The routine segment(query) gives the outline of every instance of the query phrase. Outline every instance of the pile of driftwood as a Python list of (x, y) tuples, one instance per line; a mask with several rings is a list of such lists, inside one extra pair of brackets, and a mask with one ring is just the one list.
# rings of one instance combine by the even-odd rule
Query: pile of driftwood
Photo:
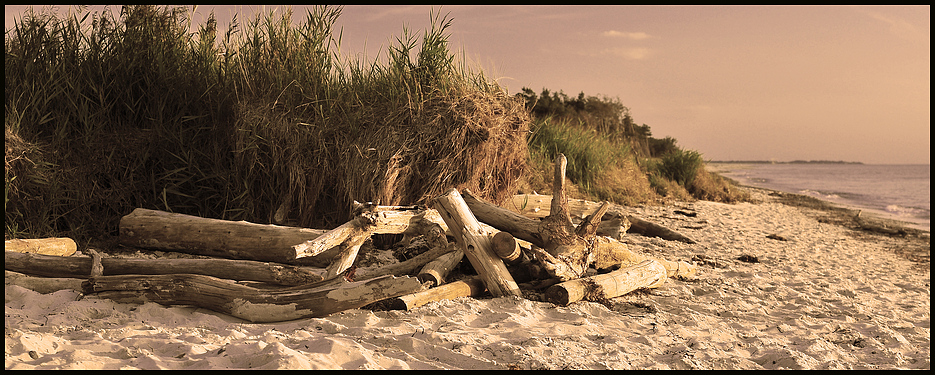
[[(522, 289), (545, 290), (546, 300), (563, 306), (581, 300), (601, 300), (616, 297), (640, 288), (653, 288), (662, 285), (668, 277), (688, 277), (696, 271), (693, 264), (657, 259), (633, 251), (614, 238), (627, 231), (692, 243), (691, 239), (627, 214), (609, 204), (567, 199), (565, 193), (565, 156), (556, 158), (552, 197), (541, 195), (517, 195), (510, 210), (482, 201), (466, 190), (462, 194), (453, 188), (433, 201), (434, 208), (367, 205), (358, 204), (352, 220), (330, 231), (218, 220), (138, 208), (120, 220), (120, 243), (126, 246), (201, 255), (206, 259), (133, 259), (105, 257), (91, 250), (91, 257), (70, 257), (76, 248), (70, 239), (8, 240), (5, 262), (7, 284), (17, 284), (42, 292), (68, 288), (81, 290), (85, 295), (125, 302), (199, 306), (254, 322), (271, 322), (323, 316), (383, 300), (396, 309), (412, 309), (431, 301), (464, 296), (522, 296)], [(403, 243), (419, 236), (430, 249), (406, 261), (355, 272), (353, 265), (364, 242), (374, 234), (403, 234)], [(466, 257), (477, 274), (450, 282), (446, 277)], [(584, 217), (576, 226), (571, 217)], [(37, 253), (37, 248), (45, 249), (47, 255)]]

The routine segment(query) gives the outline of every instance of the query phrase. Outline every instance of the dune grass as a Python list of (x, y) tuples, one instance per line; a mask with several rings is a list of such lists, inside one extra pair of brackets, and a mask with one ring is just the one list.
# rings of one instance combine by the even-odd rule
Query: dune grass
[(6, 143), (5, 206), (6, 238), (69, 235), (80, 241), (116, 235), (119, 218), (138, 206), (214, 218), (328, 228), (347, 221), (352, 201), (378, 201), (384, 204), (418, 204), (450, 187), (467, 188), (496, 203), (515, 192), (514, 185), (526, 166), (526, 141), (529, 118), (520, 100), (506, 95), (495, 83), (456, 60), (446, 41), (452, 19), (432, 12), (432, 27), (419, 35), (407, 31), (372, 62), (340, 56), (340, 37), (331, 33), (342, 8), (320, 6), (308, 11), (304, 21), (294, 22), (291, 10), (261, 14), (243, 24), (236, 17), (229, 31), (219, 36), (213, 14), (191, 34), (191, 8), (141, 5), (121, 7), (119, 13), (90, 14), (79, 9), (63, 17), (48, 11), (27, 12), (5, 36), (5, 130)]

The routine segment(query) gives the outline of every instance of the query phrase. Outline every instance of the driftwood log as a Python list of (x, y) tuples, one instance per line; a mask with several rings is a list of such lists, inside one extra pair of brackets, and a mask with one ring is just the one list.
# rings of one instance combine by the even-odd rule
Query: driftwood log
[[(148, 259), (102, 258), (103, 275), (123, 275), (132, 274), (147, 275), (170, 274), (198, 274), (227, 279), (257, 281), (285, 285), (301, 285), (323, 281), (324, 270), (315, 268), (245, 260), (215, 259)], [(92, 257), (65, 257), (11, 252), (6, 251), (4, 269), (34, 276), (87, 278), (91, 275)]]
[(601, 301), (611, 298), (620, 296), (640, 288), (655, 288), (664, 284), (668, 275), (662, 264), (655, 260), (646, 260), (638, 264), (607, 273), (563, 282), (549, 287), (546, 292), (547, 301), (563, 306), (580, 300)]
[(435, 198), (435, 207), (451, 231), (464, 254), (481, 277), (489, 291), (496, 297), (512, 295), (521, 297), (521, 292), (506, 267), (504, 263), (494, 251), (490, 239), (490, 234), (483, 229), (456, 189), (452, 188), (440, 196)]
[(77, 251), (77, 246), (74, 240), (67, 238), (41, 238), (39, 239), (17, 239), (5, 240), (5, 251), (24, 253), (31, 253), (47, 255), (62, 256), (70, 256)]
[(442, 255), (424, 266), (417, 276), (422, 283), (431, 283), (432, 286), (438, 286), (445, 284), (447, 275), (462, 261), (464, 254), (462, 250), (458, 250)]
[(510, 233), (501, 231), (495, 234), (491, 239), (492, 244), (495, 253), (509, 265), (516, 265), (526, 260), (518, 242), (516, 240)]
[(38, 277), (8, 270), (5, 270), (5, 285), (8, 286), (14, 285), (29, 289), (42, 294), (52, 293), (61, 290), (69, 290), (82, 291), (82, 284), (87, 278), (50, 277)]
[[(120, 243), (126, 246), (236, 259), (243, 259), (315, 266), (323, 268), (332, 266), (332, 273), (337, 274), (346, 269), (356, 256), (355, 247), (358, 242), (362, 243), (370, 234), (399, 233), (409, 236), (425, 234), (431, 231), (443, 233), (447, 229), (444, 222), (435, 210), (411, 207), (359, 205), (354, 219), (337, 228), (330, 230), (301, 228), (204, 218), (193, 216), (139, 208), (120, 220)], [(336, 266), (335, 257), (340, 260)]]
[(361, 307), (370, 303), (416, 292), (423, 288), (417, 278), (386, 276), (363, 281), (346, 283), (336, 286), (299, 286), (275, 289), (260, 289), (209, 276), (188, 274), (163, 275), (101, 276), (91, 278), (82, 285), (85, 295), (109, 299), (119, 302), (130, 303), (154, 302), (165, 305), (192, 305), (223, 313), (252, 322), (274, 322), (326, 316), (336, 312)]
[(422, 291), (397, 297), (390, 301), (389, 308), (396, 310), (411, 310), (430, 302), (461, 297), (477, 297), (483, 294), (486, 289), (481, 277), (476, 276), (466, 278)]
[(296, 258), (293, 246), (318, 237), (327, 231), (323, 230), (258, 224), (241, 221), (233, 221), (205, 218), (181, 214), (137, 208), (132, 213), (121, 218), (119, 226), (119, 242), (127, 246), (148, 249), (164, 250), (226, 258), (276, 262), (281, 263), (294, 263)]
[[(621, 228), (624, 232), (637, 233), (647, 237), (654, 237), (693, 244), (694, 240), (682, 234), (660, 225), (648, 221), (627, 213), (620, 206), (612, 206), (605, 214), (597, 234), (602, 236), (617, 237), (617, 233)], [(552, 195), (517, 194), (513, 196), (512, 201), (506, 205), (507, 209), (533, 219), (543, 218), (549, 215)], [(568, 199), (568, 211), (571, 216), (581, 218), (601, 207), (599, 203), (578, 199)]]
[[(469, 191), (465, 191), (464, 200), (478, 219), (500, 230), (508, 232), (518, 238), (528, 241), (533, 245), (532, 252), (550, 274), (563, 280), (570, 280), (580, 278), (590, 265), (598, 269), (607, 269), (618, 266), (624, 267), (636, 264), (651, 258), (645, 255), (630, 251), (626, 245), (606, 237), (596, 235), (602, 217), (609, 209), (609, 204), (605, 203), (596, 208), (592, 214), (576, 227), (572, 223), (568, 209), (568, 200), (565, 194), (565, 168), (567, 161), (561, 153), (556, 159), (554, 172), (553, 189), (554, 195), (549, 208), (549, 215), (540, 221), (534, 220), (476, 198)], [(674, 262), (659, 259), (671, 277), (678, 276), (686, 277), (695, 273), (695, 266), (682, 262)]]
[(363, 232), (370, 234), (402, 234), (411, 236), (428, 233), (432, 231), (444, 233), (444, 221), (435, 211), (412, 206), (384, 206), (366, 205), (355, 202), (355, 218), (340, 226), (321, 235), (320, 237), (297, 244), (293, 247), (298, 258), (318, 255), (345, 242), (350, 238)]

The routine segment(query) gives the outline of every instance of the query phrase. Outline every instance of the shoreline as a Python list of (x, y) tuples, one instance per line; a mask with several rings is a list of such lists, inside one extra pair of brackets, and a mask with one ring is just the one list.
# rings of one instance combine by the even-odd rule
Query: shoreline
[[(928, 265), (928, 236), (892, 235), (853, 229), (836, 223), (836, 210), (823, 211), (809, 200), (770, 194), (769, 190), (745, 187), (757, 203), (673, 202), (659, 206), (626, 207), (635, 214), (693, 238), (695, 245), (629, 234), (622, 239), (631, 249), (669, 260), (690, 261), (698, 265), (698, 274), (693, 279), (669, 279), (658, 289), (640, 290), (602, 302), (578, 302), (565, 307), (521, 298), (466, 297), (430, 303), (411, 311), (351, 309), (323, 318), (255, 324), (196, 307), (128, 304), (82, 297), (75, 291), (64, 290), (44, 295), (13, 285), (6, 285), (5, 369), (568, 369), (930, 369), (930, 269)], [(924, 244), (926, 256), (912, 261), (907, 255), (921, 252), (902, 249)]]
[(738, 185), (750, 191), (761, 191), (771, 197), (776, 197), (776, 202), (792, 207), (798, 208), (805, 214), (814, 218), (819, 222), (833, 224), (854, 231), (853, 236), (877, 236), (899, 242), (902, 246), (897, 253), (909, 260), (927, 266), (930, 262), (930, 231), (915, 228), (912, 223), (881, 217), (873, 211), (864, 211), (860, 209), (847, 207), (843, 205), (802, 194), (785, 192), (771, 189), (745, 185)]
[[(805, 198), (801, 200), (814, 199), (825, 203), (823, 204), (812, 204), (806, 201), (798, 205), (811, 206), (829, 206), (851, 211), (851, 215), (860, 213), (865, 220), (868, 216), (862, 214), (871, 214), (871, 224), (882, 226), (892, 227), (897, 230), (908, 229), (914, 234), (920, 232), (930, 233), (930, 226), (923, 221), (915, 222), (910, 219), (900, 218), (898, 214), (879, 208), (868, 207), (853, 203), (846, 203), (793, 191), (785, 191), (774, 188), (750, 185), (749, 182), (742, 182), (723, 174), (732, 172), (731, 165), (760, 164), (859, 164), (857, 163), (764, 163), (726, 162), (713, 162), (713, 164), (706, 164), (706, 170), (730, 181), (734, 186), (740, 186), (750, 189), (760, 189), (783, 194), (790, 194)], [(799, 204), (792, 200), (793, 205)]]

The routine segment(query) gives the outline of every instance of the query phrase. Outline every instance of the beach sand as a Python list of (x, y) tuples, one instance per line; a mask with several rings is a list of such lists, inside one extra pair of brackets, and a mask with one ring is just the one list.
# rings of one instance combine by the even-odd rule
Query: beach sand
[(321, 318), (257, 325), (204, 309), (185, 306), (166, 307), (152, 303), (128, 304), (82, 297), (70, 289), (43, 295), (11, 284), (5, 287), (5, 369), (596, 369), (930, 369), (930, 276), (928, 235), (893, 236), (856, 230), (843, 224), (842, 213), (795, 203), (789, 195), (749, 188), (757, 203), (725, 204), (703, 201), (631, 208), (636, 215), (680, 232), (698, 241), (690, 244), (628, 234), (623, 240), (633, 249), (671, 260), (693, 261), (700, 266), (696, 277), (685, 280), (670, 279), (659, 289), (637, 291), (604, 303), (578, 302), (566, 307), (519, 298), (462, 298), (431, 303), (411, 311), (377, 311), (354, 309)]

